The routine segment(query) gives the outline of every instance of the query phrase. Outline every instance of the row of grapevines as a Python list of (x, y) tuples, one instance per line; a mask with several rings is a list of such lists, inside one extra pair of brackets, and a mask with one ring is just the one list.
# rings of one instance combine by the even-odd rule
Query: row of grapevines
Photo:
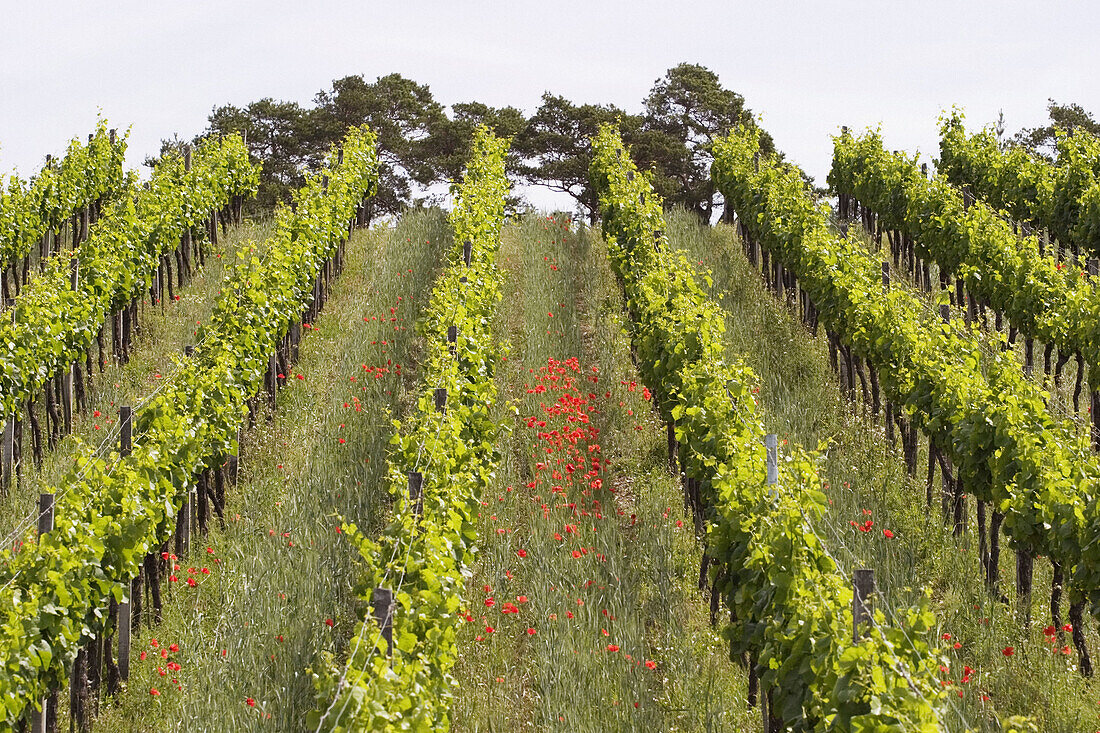
[(944, 178), (926, 179), (912, 157), (886, 151), (878, 134), (871, 131), (858, 138), (846, 132), (835, 139), (833, 164), (828, 180), (836, 191), (854, 196), (878, 216), (884, 228), (903, 232), (914, 240), (921, 256), (936, 261), (944, 273), (963, 278), (969, 291), (1000, 313), (1025, 337), (1056, 345), (1063, 354), (1078, 353), (1090, 367), (1090, 384), (1100, 383), (1100, 299), (1080, 267), (1069, 267), (1050, 256), (1041, 256), (1036, 236), (1020, 236), (989, 206), (978, 201), (967, 208), (962, 193)]
[[(463, 587), (477, 537), (476, 524), (482, 492), (493, 478), (500, 457), (495, 447), (503, 427), (491, 414), (498, 393), (493, 374), (503, 352), (491, 333), (490, 322), (501, 295), (502, 276), (495, 265), (508, 187), (503, 164), (508, 145), (482, 127), (475, 136), (472, 157), (462, 183), (453, 190), (456, 202), (451, 218), (455, 236), (446, 268), (432, 291), (427, 315), (419, 328), (427, 347), (417, 411), (398, 427), (388, 465), (388, 485), (394, 501), (394, 517), (376, 541), (364, 535), (351, 523), (343, 528), (362, 556), (364, 599), (369, 601), (374, 587), (391, 589), (396, 606), (392, 622), (393, 649), (388, 649), (375, 621), (369, 617), (360, 623), (342, 671), (331, 667), (314, 676), (323, 709), (309, 715), (309, 728), (329, 731), (446, 730), (455, 681), (450, 673), (457, 655), (455, 637), (461, 614)], [(424, 476), (420, 500), (408, 494), (410, 471)], [(433, 407), (434, 389), (447, 389), (446, 411), (440, 412)], [(463, 243), (472, 243), (472, 265), (464, 266)], [(456, 343), (449, 345), (446, 334), (452, 324), (457, 330)]]
[(967, 136), (961, 113), (956, 111), (940, 120), (940, 159), (936, 161), (937, 171), (955, 186), (966, 186), (995, 209), (1005, 211), (1012, 219), (1043, 228), (1065, 245), (1072, 244), (1091, 256), (1100, 256), (1100, 139), (1083, 131), (1068, 132), (1056, 130), (1057, 161), (1052, 163), (1033, 155), (1022, 147), (1012, 146), (1002, 149), (993, 131), (989, 129)]
[(277, 210), (274, 236), (262, 259), (243, 248), (225, 283), (211, 318), (200, 327), (195, 355), (136, 414), (134, 451), (127, 457), (96, 458), (86, 451), (72, 472), (56, 489), (55, 529), (35, 542), (30, 537), (18, 553), (3, 552), (0, 576), (0, 724), (16, 722), (28, 705), (37, 705), (47, 690), (61, 688), (78, 649), (105, 631), (104, 597), (123, 598), (144, 557), (171, 537), (175, 519), (200, 470), (216, 467), (236, 451), (237, 432), (247, 409), (247, 400), (262, 388), (269, 356), (311, 299), (319, 271), (347, 234), (348, 226), (364, 196), (373, 193), (378, 178), (374, 134), (365, 128), (353, 128), (344, 140), (342, 162), (331, 152), (324, 173), (308, 174), (306, 185), (295, 196), (295, 207)]
[(0, 188), (0, 269), (13, 265), (28, 254), (47, 232), (59, 232), (66, 220), (76, 212), (100, 200), (122, 193), (125, 179), (123, 168), (127, 138), (112, 140), (113, 132), (107, 130), (107, 122), (100, 120), (87, 145), (75, 139), (71, 141), (64, 157), (55, 165), (46, 166), (26, 183), (15, 175), (9, 178), (6, 191)]
[(4, 415), (18, 414), (22, 405), (39, 392), (46, 381), (79, 360), (92, 345), (106, 318), (147, 288), (163, 254), (173, 251), (186, 230), (199, 226), (214, 209), (223, 208), (232, 196), (256, 192), (259, 169), (250, 162), (247, 147), (238, 135), (208, 139), (195, 150), (189, 172), (178, 154), (166, 157), (158, 164), (148, 188), (139, 189), (113, 202), (74, 254), (78, 267), (77, 288), (71, 286), (70, 263), (54, 257), (43, 274), (24, 289), (14, 308), (14, 318), (0, 323), (0, 409)]
[(876, 368), (885, 391), (954, 463), (967, 491), (1005, 514), (1004, 528), (1016, 548), (1061, 564), (1070, 579), (1072, 601), (1092, 600), (1094, 615), (1100, 610), (1100, 491), (1100, 466), (1089, 450), (1088, 440), (1049, 418), (1041, 390), (1024, 378), (1011, 353), (983, 350), (977, 339), (956, 321), (942, 323), (911, 294), (900, 288), (882, 289), (879, 264), (859, 243), (839, 237), (830, 230), (824, 209), (814, 204), (800, 176), (771, 161), (762, 161), (757, 173), (752, 164), (759, 145), (753, 133), (736, 133), (718, 142), (712, 176), (750, 234), (795, 273), (803, 290), (810, 296), (822, 322)]
[(603, 127), (596, 139), (592, 173), (614, 268), (623, 283), (631, 316), (639, 369), (655, 395), (663, 416), (674, 421), (683, 470), (688, 478), (699, 481), (708, 506), (708, 550), (716, 585), (736, 619), (728, 630), (735, 651), (757, 650), (762, 686), (771, 690), (772, 713), (789, 729), (937, 731), (942, 694), (935, 676), (941, 659), (923, 638), (935, 620), (927, 608), (915, 607), (904, 613), (906, 630), (889, 626), (879, 610), (865, 640), (852, 643), (852, 591), (813, 529), (814, 521), (827, 509), (813, 457), (796, 447), (784, 455), (779, 467), (779, 488), (766, 484), (764, 429), (750, 391), (757, 377), (743, 363), (725, 361), (722, 340), (724, 322), (718, 307), (694, 282), (692, 266), (681, 253), (668, 252), (661, 205), (648, 179), (637, 173), (614, 128)]

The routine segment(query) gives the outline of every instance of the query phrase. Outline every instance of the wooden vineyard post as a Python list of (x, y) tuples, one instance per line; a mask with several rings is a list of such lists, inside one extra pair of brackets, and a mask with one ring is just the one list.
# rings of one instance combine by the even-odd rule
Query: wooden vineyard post
[(177, 520), (175, 536), (175, 555), (179, 558), (183, 558), (188, 554), (190, 538), (191, 520), (192, 506), (191, 497), (193, 489), (189, 486), (187, 490), (187, 494), (177, 516)]
[(674, 476), (679, 476), (678, 461), (678, 443), (675, 432), (675, 423), (670, 420), (667, 424), (667, 451), (669, 472)]
[(437, 412), (446, 413), (446, 406), (448, 398), (448, 390), (445, 388), (436, 388), (434, 391), (434, 405)]
[(1027, 550), (1018, 549), (1016, 553), (1017, 565), (1017, 611), (1021, 622), (1026, 629), (1030, 629), (1031, 619), (1031, 605), (1034, 557)]
[(276, 397), (278, 385), (278, 376), (277, 353), (272, 353), (269, 358), (268, 371), (269, 393), (269, 402), (271, 410), (270, 420), (274, 421), (274, 414), (277, 408), (277, 399)]
[(767, 478), (766, 483), (773, 486), (778, 484), (778, 442), (776, 434), (767, 434), (765, 437), (765, 445), (767, 453)]
[(6, 419), (3, 427), (2, 442), (2, 464), (0, 482), (1, 493), (7, 494), (13, 483), (12, 479), (14, 472), (15, 420), (14, 416)]
[(73, 427), (73, 407), (74, 365), (69, 365), (62, 376), (62, 403), (64, 434), (71, 434)]
[[(73, 411), (74, 395), (73, 391), (74, 383), (74, 365), (70, 364), (62, 376), (62, 403), (64, 434), (71, 434), (73, 427)], [(78, 285), (79, 271), (79, 266), (77, 258), (73, 256), (70, 260), (70, 289), (75, 291)], [(87, 208), (84, 215), (87, 216)]]
[[(57, 691), (51, 691), (49, 695), (42, 700), (41, 709), (33, 711), (31, 722), (31, 733), (47, 733), (56, 729), (56, 719)], [(52, 530), (54, 525), (54, 494), (46, 493), (39, 495), (37, 530), (40, 539)]]
[[(756, 669), (758, 661), (758, 655), (753, 651), (749, 656), (748, 700), (751, 707), (759, 696), (763, 731), (767, 733), (776, 733), (782, 729), (782, 724), (774, 717), (771, 702), (771, 690), (759, 690), (759, 679)], [(766, 483), (771, 486), (778, 486), (778, 442), (776, 434), (765, 434), (767, 476)], [(770, 489), (769, 495), (775, 497), (778, 493), (777, 489)]]
[(472, 242), (469, 240), (465, 240), (463, 247), (463, 252), (464, 262), (466, 267), (470, 267), (472, 259)]
[(408, 473), (408, 490), (410, 503), (413, 503), (415, 514), (418, 520), (422, 516), (423, 508), (423, 488), (424, 478), (421, 472), (412, 471)]
[(451, 354), (455, 356), (457, 349), (457, 328), (454, 324), (448, 327), (447, 336), (447, 340), (450, 345)]
[[(894, 408), (892, 402), (887, 399), (885, 409), (884, 419), (886, 439), (889, 445), (893, 447), (894, 441)], [(881, 266), (882, 274), (882, 285), (885, 290), (889, 290), (891, 280), (890, 267), (890, 262), (887, 260), (882, 262)], [(872, 370), (872, 375), (876, 374)]]
[(864, 635), (860, 631), (860, 625), (865, 622), (871, 622), (872, 618), (869, 603), (871, 595), (875, 592), (874, 571), (870, 569), (858, 569), (854, 571), (853, 582), (853, 643), (858, 643)]
[(386, 652), (392, 666), (393, 648), (393, 632), (392, 625), (395, 608), (392, 590), (381, 587), (375, 587), (372, 594), (373, 615), (379, 626), (381, 635), (387, 645)]
[(129, 592), (124, 594), (123, 599), (118, 608), (118, 665), (119, 675), (122, 680), (128, 680), (130, 663), (131, 630), (132, 624), (131, 601), (132, 585)]
[[(139, 568), (139, 575), (130, 583), (129, 592), (123, 594), (123, 599), (118, 608), (118, 666), (120, 678), (124, 681), (128, 680), (130, 661), (130, 649), (132, 625), (132, 598), (141, 592), (140, 572)], [(119, 406), (120, 443), (120, 456), (124, 457), (130, 455), (132, 451), (132, 419), (133, 411), (131, 406)]]

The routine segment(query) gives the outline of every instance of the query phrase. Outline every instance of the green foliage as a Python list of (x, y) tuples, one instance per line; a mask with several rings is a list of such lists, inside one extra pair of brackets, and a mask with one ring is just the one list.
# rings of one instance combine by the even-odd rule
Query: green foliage
[[(645, 120), (642, 132), (631, 143), (640, 165), (653, 168), (655, 174), (652, 182), (655, 190), (668, 205), (681, 205), (709, 224), (715, 197), (715, 189), (709, 173), (713, 157), (713, 143), (719, 137), (727, 134), (738, 125), (755, 126), (756, 122), (740, 94), (723, 87), (715, 73), (698, 64), (681, 63), (667, 71), (664, 77), (656, 81), (645, 101)], [(770, 134), (763, 132), (761, 145), (767, 153), (773, 150)]]
[(938, 730), (938, 708), (943, 699), (935, 677), (940, 660), (924, 639), (933, 619), (923, 605), (909, 610), (906, 630), (887, 628), (880, 612), (862, 643), (850, 643), (852, 592), (814, 532), (811, 519), (826, 510), (813, 456), (794, 447), (781, 458), (779, 487), (766, 484), (764, 430), (751, 395), (755, 374), (741, 363), (723, 360), (721, 313), (694, 282), (691, 266), (681, 254), (668, 252), (660, 201), (646, 177), (638, 174), (614, 129), (604, 126), (594, 142), (593, 182), (598, 191), (612, 263), (623, 283), (631, 317), (640, 373), (654, 392), (663, 415), (674, 421), (684, 475), (699, 481), (708, 511), (708, 553), (715, 561), (711, 575), (736, 620), (727, 627), (732, 652), (758, 650), (762, 685), (772, 690), (774, 709), (791, 730)]
[[(527, 121), (522, 111), (514, 107), (495, 108), (479, 102), (465, 102), (452, 105), (452, 120), (444, 118), (433, 124), (429, 137), (423, 141), (422, 153), (435, 171), (435, 177), (457, 182), (462, 179), (466, 166), (470, 162), (477, 128), (484, 125), (497, 136), (503, 138), (514, 138), (524, 131)], [(506, 160), (506, 171), (511, 173), (517, 170), (518, 161), (514, 144)]]
[(599, 209), (598, 192), (590, 185), (589, 170), (593, 155), (589, 141), (604, 123), (618, 123), (622, 128), (639, 129), (642, 118), (629, 115), (613, 105), (575, 104), (561, 96), (544, 93), (540, 107), (528, 121), (525, 131), (516, 139), (515, 148), (524, 161), (519, 168), (520, 173), (528, 182), (570, 194), (593, 221)]
[(1100, 209), (1096, 206), (1100, 198), (1100, 141), (1096, 125), (1052, 128), (1050, 139), (1057, 152), (1057, 163), (1031, 153), (1025, 147), (1013, 146), (1002, 150), (992, 132), (987, 129), (967, 137), (960, 112), (941, 119), (941, 156), (937, 164), (938, 171), (956, 186), (970, 186), (972, 191), (996, 209), (1005, 211), (1013, 218), (1045, 229), (1064, 244), (1072, 244), (1093, 257), (1100, 253)]
[[(478, 513), (482, 493), (494, 477), (499, 458), (495, 445), (503, 427), (491, 416), (498, 389), (493, 375), (503, 353), (489, 326), (501, 294), (501, 275), (495, 265), (508, 187), (503, 168), (508, 145), (481, 126), (475, 135), (471, 160), (462, 183), (453, 190), (457, 201), (451, 219), (455, 235), (448, 266), (432, 291), (428, 312), (419, 329), (427, 345), (418, 409), (394, 434), (388, 472), (395, 515), (377, 540), (366, 537), (353, 524), (344, 524), (345, 535), (355, 544), (363, 560), (361, 594), (369, 602), (375, 587), (391, 588), (396, 605), (393, 621), (393, 650), (387, 650), (373, 617), (360, 622), (344, 669), (326, 669), (314, 674), (322, 709), (310, 714), (308, 727), (331, 731), (398, 730), (447, 730), (450, 724), (450, 703), (455, 685), (451, 670), (458, 655), (455, 643), (464, 581), (476, 550)], [(408, 493), (409, 473), (423, 473), (423, 489), (419, 504)], [(448, 389), (446, 411), (436, 411), (433, 399), (435, 388)], [(470, 268), (463, 264), (463, 243), (473, 246)], [(458, 328), (453, 353), (446, 337), (449, 326)]]
[(1080, 130), (1095, 136), (1100, 136), (1100, 124), (1091, 113), (1076, 103), (1060, 104), (1049, 98), (1047, 108), (1050, 120), (1050, 124), (1028, 129), (1022, 129), (1012, 139), (1012, 144), (1028, 149), (1038, 156), (1052, 160), (1056, 151), (1056, 136), (1059, 131), (1073, 133)]
[(750, 234), (790, 268), (819, 311), (821, 322), (876, 368), (884, 390), (954, 463), (967, 491), (1005, 514), (1004, 529), (1016, 547), (1062, 564), (1076, 598), (1087, 593), (1095, 613), (1100, 595), (1100, 575), (1095, 571), (1098, 465), (1086, 438), (1053, 421), (1046, 410), (1043, 393), (1023, 376), (1014, 356), (997, 350), (985, 354), (976, 338), (955, 321), (946, 325), (927, 312), (913, 295), (896, 287), (883, 292), (879, 264), (859, 243), (837, 237), (829, 228), (825, 213), (812, 202), (800, 178), (764, 159), (754, 171), (755, 138), (748, 132), (720, 141), (713, 175)]
[[(594, 156), (589, 143), (603, 124), (617, 124), (621, 134), (631, 145), (632, 153), (639, 166), (653, 171), (652, 186), (668, 205), (683, 205), (709, 224), (716, 194), (709, 176), (713, 141), (736, 126), (756, 124), (741, 95), (722, 86), (717, 75), (701, 65), (682, 63), (670, 69), (654, 85), (644, 102), (645, 114), (633, 116), (612, 105), (574, 104), (563, 97), (544, 93), (541, 106), (528, 121), (525, 132), (517, 138), (516, 149), (526, 161), (519, 169), (528, 181), (570, 194), (593, 220), (599, 209), (598, 192), (590, 185), (589, 170)], [(770, 137), (764, 132), (765, 145), (770, 145)]]
[(319, 92), (314, 99), (318, 106), (309, 112), (308, 124), (314, 129), (319, 141), (325, 144), (338, 140), (349, 126), (367, 124), (378, 133), (379, 162), (379, 193), (370, 204), (374, 215), (397, 214), (411, 202), (411, 183), (427, 184), (436, 180), (436, 172), (427, 153), (427, 140), (435, 127), (447, 121), (442, 106), (432, 96), (429, 87), (392, 72), (369, 83), (363, 76), (349, 76), (333, 81), (331, 90)]
[[(304, 183), (304, 173), (307, 168), (316, 168), (327, 149), (328, 143), (322, 143), (306, 111), (297, 103), (264, 98), (241, 107), (226, 105), (215, 107), (209, 115), (207, 129), (196, 138), (196, 142), (213, 137), (241, 135), (247, 143), (249, 154), (262, 165), (254, 201), (257, 209), (270, 213), (278, 204), (289, 201), (293, 192)], [(162, 145), (162, 155), (180, 147), (173, 141), (165, 141)], [(155, 159), (146, 161), (147, 166), (156, 163)]]
[(56, 164), (45, 167), (26, 183), (14, 175), (9, 178), (6, 192), (0, 185), (0, 269), (9, 267), (28, 254), (47, 232), (58, 232), (67, 218), (98, 200), (112, 199), (123, 194), (126, 182), (122, 167), (127, 146), (125, 135), (112, 143), (106, 120), (100, 119), (87, 145), (75, 139), (70, 142), (65, 156)]
[[(279, 210), (273, 242), (262, 260), (242, 249), (209, 321), (201, 326), (195, 356), (136, 413), (134, 453), (122, 459), (114, 452), (102, 458), (86, 450), (71, 475), (56, 488), (55, 529), (37, 541), (29, 536), (19, 552), (5, 552), (0, 577), (0, 656), (5, 660), (0, 675), (0, 722), (14, 725), (28, 706), (37, 706), (48, 691), (63, 686), (78, 648), (105, 633), (104, 597), (123, 598), (144, 557), (171, 537), (175, 518), (201, 469), (218, 465), (235, 452), (238, 429), (247, 410), (246, 401), (262, 387), (267, 361), (292, 320), (298, 318), (312, 294), (312, 286), (324, 262), (346, 235), (347, 223), (365, 194), (375, 185), (377, 167), (373, 136), (366, 128), (349, 131), (340, 165), (333, 150), (327, 164), (327, 190), (320, 175), (308, 176), (306, 186), (296, 197), (296, 211)], [(239, 138), (210, 146), (209, 155), (223, 179), (214, 190), (243, 190), (256, 183)], [(194, 209), (179, 201), (165, 172), (165, 179), (150, 188), (149, 208), (184, 218), (204, 215), (213, 199)], [(169, 164), (176, 185), (210, 196), (197, 181), (182, 176), (182, 166)], [(142, 220), (131, 212), (131, 226)], [(168, 229), (177, 240), (180, 232)]]
[(13, 319), (0, 323), (0, 407), (5, 415), (19, 414), (28, 400), (32, 400), (48, 380), (82, 359), (95, 340), (107, 316), (147, 289), (163, 254), (174, 251), (185, 231), (199, 226), (212, 210), (223, 207), (231, 197), (255, 191), (258, 175), (239, 136), (209, 140), (195, 150), (190, 171), (185, 173), (182, 159), (173, 155), (159, 164), (147, 189), (134, 189), (111, 204), (74, 254), (80, 268), (77, 288), (71, 288), (69, 263), (58, 257), (52, 258), (43, 274), (30, 283), (17, 300)]
[[(964, 278), (969, 291), (1006, 317), (1025, 337), (1057, 345), (1062, 353), (1078, 353), (1092, 369), (1090, 380), (1100, 375), (1100, 306), (1080, 261), (1059, 262), (1054, 256), (1040, 256), (1038, 239), (1033, 236), (1021, 237), (987, 205), (977, 201), (967, 209), (961, 193), (941, 177), (928, 182), (910, 157), (885, 151), (878, 133), (870, 132), (857, 139), (846, 133), (836, 138), (830, 184), (839, 192), (852, 195), (878, 215), (884, 228), (900, 231), (912, 237), (921, 256), (937, 261), (942, 272)], [(1011, 190), (1032, 189), (1057, 192), (1043, 183), (1043, 176), (1023, 168), (1006, 175), (992, 173), (980, 179), (979, 192), (1001, 191), (993, 199), (1007, 202)], [(944, 124), (944, 166), (950, 177), (973, 172), (982, 156), (961, 154), (960, 129), (950, 119)], [(974, 143), (990, 155), (988, 136)], [(1026, 213), (1022, 207), (1013, 204), (1017, 213)]]
[(1019, 146), (1002, 149), (993, 130), (986, 129), (967, 137), (961, 112), (954, 110), (950, 116), (944, 115), (940, 120), (940, 157), (936, 162), (937, 172), (956, 187), (969, 186), (973, 194), (995, 209), (1007, 212), (1013, 219), (1046, 227), (1052, 189), (1051, 167), (1048, 162), (1035, 157)]

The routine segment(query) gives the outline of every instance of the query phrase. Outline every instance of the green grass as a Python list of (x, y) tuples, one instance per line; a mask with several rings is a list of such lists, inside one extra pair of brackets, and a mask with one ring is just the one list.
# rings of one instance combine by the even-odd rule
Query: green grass
[[(728, 355), (744, 359), (759, 376), (759, 396), (766, 425), (784, 439), (810, 447), (825, 445), (821, 468), (831, 506), (818, 529), (845, 574), (858, 567), (873, 567), (880, 594), (877, 606), (894, 622), (893, 609), (903, 608), (917, 595), (930, 588), (942, 634), (951, 634), (950, 640), (938, 640), (951, 663), (943, 678), (950, 681), (951, 730), (966, 725), (996, 731), (995, 716), (1032, 714), (1043, 731), (1082, 731), (1096, 723), (1099, 686), (1075, 673), (1076, 655), (1053, 654), (1041, 631), (1049, 621), (1050, 564), (1037, 560), (1030, 633), (1014, 618), (1014, 607), (991, 600), (980, 581), (973, 500), (968, 511), (970, 525), (967, 534), (957, 541), (941, 521), (938, 481), (932, 510), (925, 509), (926, 450), (919, 452), (917, 478), (908, 477), (901, 454), (886, 442), (884, 431), (844, 398), (830, 367), (824, 331), (815, 339), (790, 307), (776, 300), (744, 256), (735, 232), (731, 227), (702, 228), (689, 214), (674, 212), (667, 218), (672, 245), (686, 250), (701, 272), (709, 270), (715, 282), (711, 290), (726, 312)], [(1012, 597), (1014, 584), (1014, 555), (1003, 537), (1000, 568), (1001, 588)], [(1087, 640), (1094, 655), (1100, 646), (1100, 638), (1090, 629)], [(873, 520), (872, 530), (864, 533), (849, 524)], [(976, 670), (967, 684), (960, 683), (966, 665)], [(1068, 601), (1063, 598), (1063, 621), (1068, 611)], [(892, 539), (883, 536), (885, 528), (895, 533)], [(1010, 658), (1002, 652), (1011, 645), (1014, 649)]]
[[(417, 378), (415, 366), (421, 348), (413, 326), (439, 270), (441, 255), (451, 235), (444, 214), (433, 210), (405, 218), (394, 231), (356, 232), (348, 246), (346, 268), (337, 280), (322, 314), (301, 344), (301, 357), (270, 421), (262, 409), (256, 427), (243, 435), (240, 483), (227, 489), (226, 526), (212, 522), (208, 538), (192, 540), (192, 558), (181, 562), (160, 626), (143, 629), (134, 641), (135, 659), (128, 689), (117, 704), (104, 708), (95, 728), (113, 731), (169, 731), (301, 730), (303, 717), (316, 705), (309, 669), (328, 655), (341, 659), (360, 610), (355, 603), (354, 551), (335, 530), (342, 515), (366, 530), (380, 526), (388, 507), (382, 483), (392, 418), (407, 412)], [(180, 670), (161, 677), (166, 660), (155, 654), (173, 642), (180, 648), (167, 659), (180, 664)], [(197, 587), (183, 585), (191, 566), (196, 569)], [(145, 661), (135, 658), (140, 650), (148, 652)]]
[[(509, 275), (496, 329), (512, 343), (508, 369), (503, 372), (503, 395), (520, 403), (520, 418), (505, 447), (499, 480), (488, 496), (481, 518), (481, 559), (467, 588), (471, 622), (461, 631), (456, 676), (460, 683), (453, 715), (457, 731), (751, 730), (758, 716), (746, 710), (744, 672), (729, 662), (726, 644), (709, 625), (706, 601), (695, 587), (700, 552), (684, 514), (681, 491), (668, 470), (663, 428), (643, 393), (631, 360), (620, 293), (608, 266), (605, 245), (594, 231), (569, 232), (542, 217), (529, 217), (505, 231), (500, 261)], [(567, 440), (560, 446), (538, 433), (576, 429), (578, 414), (553, 415), (543, 408), (568, 395), (599, 432), (581, 437), (575, 445), (580, 454), (601, 459), (600, 489), (581, 478), (580, 460)], [(563, 375), (547, 365), (577, 358), (576, 369), (563, 365)], [(502, 613), (505, 601), (515, 604), (519, 613)], [(530, 417), (546, 422), (528, 427)], [(562, 379), (575, 380), (563, 390)]]

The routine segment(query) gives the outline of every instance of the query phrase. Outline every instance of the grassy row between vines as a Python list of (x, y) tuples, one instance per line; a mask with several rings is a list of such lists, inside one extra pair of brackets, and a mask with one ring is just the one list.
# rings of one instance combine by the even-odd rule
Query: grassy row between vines
[(394, 230), (358, 231), (348, 244), (345, 272), (336, 280), (323, 312), (302, 341), (300, 358), (278, 396), (274, 414), (262, 407), (255, 426), (242, 434), (239, 485), (227, 488), (225, 527), (212, 520), (209, 536), (192, 540), (192, 556), (179, 562), (161, 624), (135, 634), (133, 667), (129, 687), (117, 705), (103, 707), (96, 728), (115, 731), (207, 731), (298, 730), (315, 703), (309, 670), (327, 655), (342, 658), (356, 619), (365, 611), (354, 600), (355, 573), (351, 549), (336, 530), (338, 513), (366, 529), (379, 527), (388, 507), (381, 486), (393, 419), (408, 410), (420, 348), (414, 327), (451, 235), (444, 213), (433, 210), (406, 216)]
[[(465, 731), (516, 730), (754, 730), (760, 716), (745, 707), (745, 671), (730, 663), (726, 643), (709, 625), (707, 601), (696, 587), (700, 554), (678, 484), (668, 469), (665, 434), (631, 362), (622, 298), (597, 230), (571, 230), (563, 221), (531, 216), (506, 229), (499, 261), (509, 277), (497, 320), (497, 332), (512, 343), (508, 367), (502, 371), (502, 394), (519, 403), (519, 419), (506, 443), (498, 482), (487, 494), (481, 517), (482, 556), (467, 587), (470, 619), (460, 635), (455, 729)], [(594, 457), (598, 459), (598, 484), (583, 476)], [(574, 443), (560, 434), (580, 428)], [(583, 466), (576, 455), (590, 457)]]
[[(817, 339), (802, 325), (793, 309), (775, 299), (745, 256), (735, 229), (726, 226), (704, 227), (691, 215), (680, 210), (667, 216), (671, 245), (685, 250), (701, 272), (709, 271), (714, 282), (709, 291), (720, 301), (726, 316), (728, 354), (742, 356), (760, 378), (758, 397), (769, 429), (795, 444), (827, 446), (822, 467), (831, 505), (818, 530), (843, 568), (872, 567), (880, 594), (878, 606), (890, 617), (890, 608), (904, 608), (915, 595), (931, 588), (940, 625), (940, 644), (953, 662), (941, 675), (953, 694), (951, 710), (960, 729), (967, 725), (983, 730), (1000, 730), (995, 717), (1031, 715), (1043, 731), (1081, 731), (1095, 723), (1099, 686), (1076, 673), (1076, 655), (1047, 640), (1042, 631), (1049, 623), (1050, 563), (1037, 562), (1030, 631), (1025, 631), (1015, 616), (1015, 598), (1005, 605), (989, 597), (979, 579), (973, 503), (968, 513), (970, 524), (967, 534), (957, 541), (940, 516), (938, 485), (931, 511), (925, 510), (925, 449), (918, 455), (918, 477), (908, 478), (901, 453), (887, 443), (881, 423), (874, 423), (846, 400), (830, 367), (824, 330)], [(1006, 541), (1002, 543), (1001, 586), (1012, 597), (1015, 561)], [(1100, 637), (1090, 628), (1087, 641), (1093, 651), (1100, 645)]]

